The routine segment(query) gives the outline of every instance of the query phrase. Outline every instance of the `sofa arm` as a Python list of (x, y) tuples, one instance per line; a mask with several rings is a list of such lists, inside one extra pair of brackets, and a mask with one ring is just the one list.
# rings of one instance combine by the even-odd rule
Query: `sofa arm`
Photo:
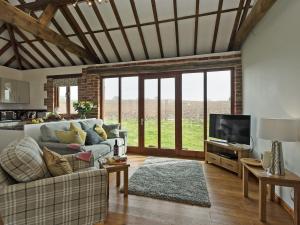
[(67, 155), (77, 153), (83, 151), (84, 151), (83, 146), (77, 149), (70, 148), (69, 145), (69, 144), (60, 143), (52, 142), (39, 142), (39, 145), (41, 148), (46, 147), (53, 151), (58, 153), (62, 155)]
[(58, 220), (60, 224), (70, 224), (70, 219), (75, 221), (71, 223), (82, 224), (87, 224), (83, 221), (88, 221), (92, 224), (105, 219), (107, 214), (107, 171), (96, 169), (93, 170), (44, 179), (26, 183), (21, 183), (8, 186), (0, 190), (0, 213), (5, 224), (23, 224), (38, 225), (42, 223), (54, 225)]
[(124, 140), (124, 152), (122, 153), (126, 154), (127, 150), (128, 140), (128, 131), (126, 130), (120, 130), (119, 132), (120, 138), (123, 138)]
[(89, 162), (81, 160), (81, 159), (76, 158), (76, 154), (72, 154), (68, 155), (64, 155), (64, 156), (68, 161), (73, 169), (73, 171), (79, 171), (77, 170), (87, 168), (91, 167), (94, 167), (94, 157), (92, 156)]

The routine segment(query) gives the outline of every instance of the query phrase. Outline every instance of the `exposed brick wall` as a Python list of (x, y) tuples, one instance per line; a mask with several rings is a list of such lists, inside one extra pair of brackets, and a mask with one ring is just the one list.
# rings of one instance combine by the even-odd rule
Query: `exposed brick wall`
[(44, 99), (44, 104), (47, 108), (47, 111), (52, 112), (54, 111), (54, 90), (53, 79), (49, 78), (48, 77), (46, 85), (45, 83), (44, 86), (44, 91), (48, 92), (47, 93), (47, 98)]
[(233, 101), (234, 107), (234, 114), (242, 114), (243, 112), (243, 83), (242, 68), (242, 64), (235, 66), (234, 71), (234, 83), (233, 81), (234, 88), (233, 86), (234, 92), (234, 103)]

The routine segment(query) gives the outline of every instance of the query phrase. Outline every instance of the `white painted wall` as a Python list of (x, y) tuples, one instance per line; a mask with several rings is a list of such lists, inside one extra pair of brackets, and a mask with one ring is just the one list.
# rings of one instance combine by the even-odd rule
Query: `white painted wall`
[[(244, 81), (244, 114), (252, 114), (252, 134), (255, 139), (256, 144), (255, 153), (257, 156), (265, 150), (270, 149), (271, 142), (257, 139), (257, 123), (260, 117), (291, 118), (300, 118), (300, 46), (299, 42), (300, 38), (299, 22), (300, 0), (286, 0), (284, 1), (277, 1), (265, 17), (256, 27), (247, 40), (242, 49), (242, 57)], [(300, 175), (300, 143), (283, 143), (285, 163), (288, 169)], [(293, 207), (293, 203), (291, 200), (289, 187), (276, 190), (289, 205)]]

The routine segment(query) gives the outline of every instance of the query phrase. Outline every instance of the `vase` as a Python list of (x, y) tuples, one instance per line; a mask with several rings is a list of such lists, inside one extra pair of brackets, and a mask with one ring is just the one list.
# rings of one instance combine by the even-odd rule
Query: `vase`
[(82, 113), (81, 115), (80, 113), (80, 119), (86, 119), (86, 117), (87, 119), (86, 114)]

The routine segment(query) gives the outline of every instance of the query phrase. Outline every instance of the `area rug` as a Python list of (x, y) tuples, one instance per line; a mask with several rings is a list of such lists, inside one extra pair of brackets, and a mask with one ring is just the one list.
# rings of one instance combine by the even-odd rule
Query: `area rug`
[(137, 169), (131, 177), (130, 176), (128, 190), (130, 194), (178, 202), (207, 207), (211, 206), (208, 193), (205, 179), (202, 166), (198, 161), (155, 157), (148, 157), (145, 161), (143, 166)]

